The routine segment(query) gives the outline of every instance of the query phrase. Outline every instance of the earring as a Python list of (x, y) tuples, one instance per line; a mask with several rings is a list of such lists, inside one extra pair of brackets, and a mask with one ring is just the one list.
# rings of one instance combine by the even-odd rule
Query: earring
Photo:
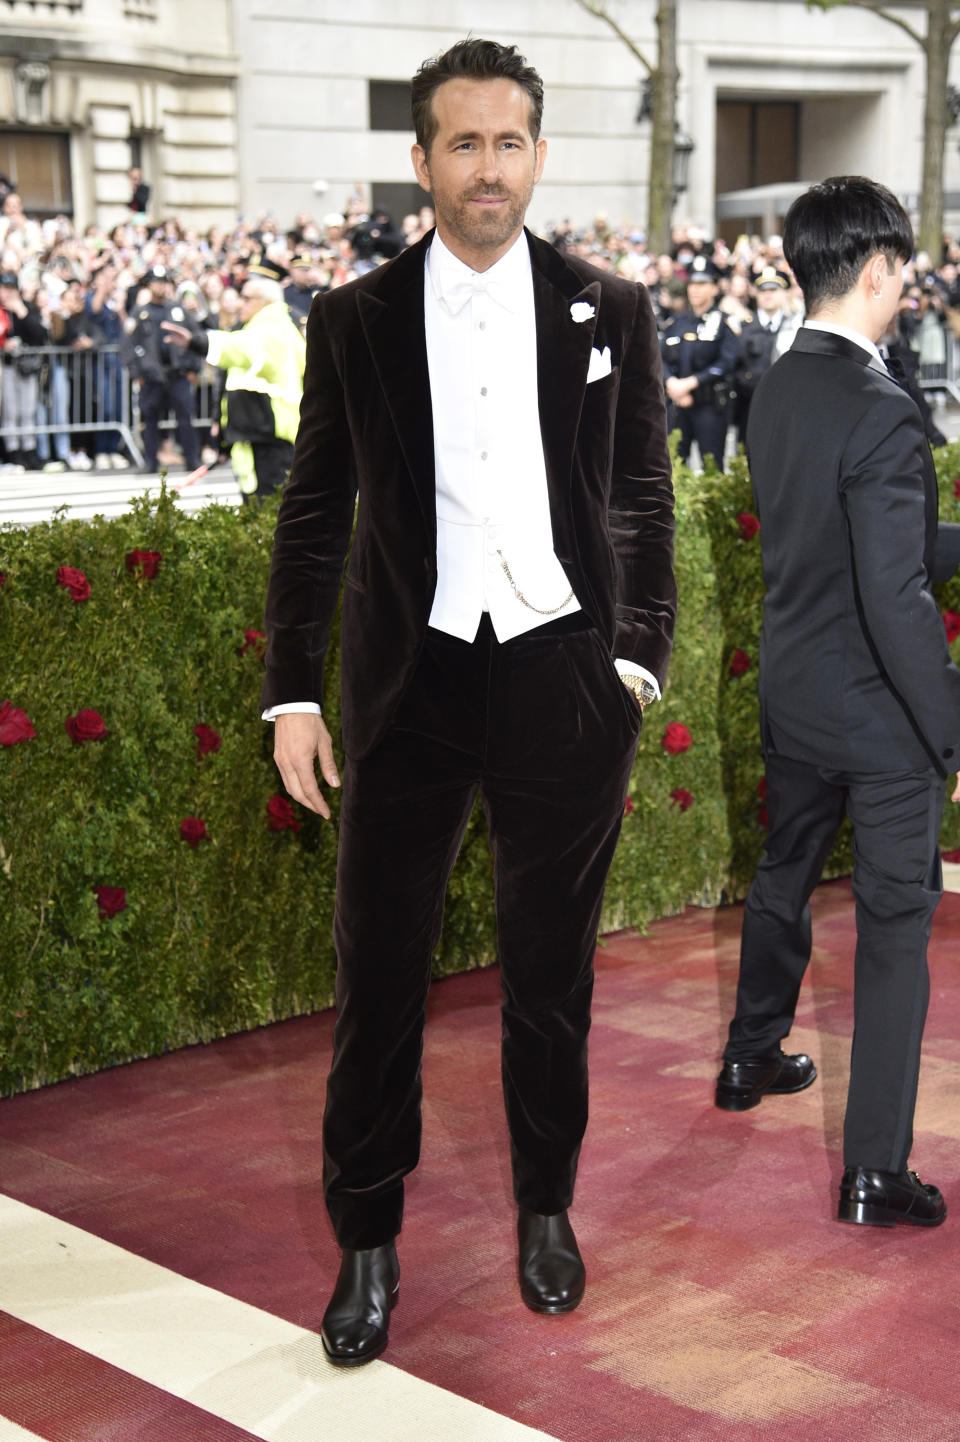
[(874, 290), (872, 294), (874, 299), (878, 299), (882, 298), (882, 291)]

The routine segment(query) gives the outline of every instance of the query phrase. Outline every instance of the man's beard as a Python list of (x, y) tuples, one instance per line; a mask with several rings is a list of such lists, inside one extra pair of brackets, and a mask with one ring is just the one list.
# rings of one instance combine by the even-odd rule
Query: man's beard
[[(496, 248), (504, 244), (521, 228), (533, 191), (532, 178), (530, 184), (519, 194), (494, 187), (476, 188), (458, 197), (448, 205), (445, 197), (437, 197), (437, 214), (451, 232), (473, 247)], [(471, 202), (478, 196), (503, 198), (507, 204), (491, 209), (475, 206)]]

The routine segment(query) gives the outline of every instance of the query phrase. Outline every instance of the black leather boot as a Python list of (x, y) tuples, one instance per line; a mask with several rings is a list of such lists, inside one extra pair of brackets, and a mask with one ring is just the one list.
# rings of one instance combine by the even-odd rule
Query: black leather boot
[(563, 1313), (573, 1310), (581, 1300), (585, 1286), (585, 1269), (566, 1210), (553, 1215), (544, 1215), (521, 1208), (518, 1216), (519, 1271), (522, 1300), (531, 1310), (542, 1313)]
[(321, 1334), (324, 1351), (331, 1362), (339, 1366), (359, 1366), (373, 1360), (383, 1352), (387, 1345), (390, 1313), (398, 1298), (399, 1284), (399, 1267), (395, 1245), (392, 1241), (378, 1247), (360, 1250), (344, 1249), (337, 1282), (323, 1318)]

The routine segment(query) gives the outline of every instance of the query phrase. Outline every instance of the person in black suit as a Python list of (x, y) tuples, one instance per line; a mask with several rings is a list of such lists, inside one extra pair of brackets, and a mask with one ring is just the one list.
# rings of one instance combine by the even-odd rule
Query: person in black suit
[(934, 466), (916, 404), (887, 374), (876, 346), (899, 305), (903, 265), (914, 249), (910, 220), (888, 189), (862, 177), (837, 177), (814, 186), (792, 205), (784, 226), (784, 252), (804, 292), (808, 316), (790, 351), (764, 376), (751, 407), (746, 444), (762, 537), (765, 593), (759, 679), (770, 831), (745, 907), (736, 1008), (715, 1092), (719, 1108), (744, 1111), (769, 1094), (801, 1091), (817, 1076), (809, 1056), (782, 1054), (812, 945), (808, 902), (846, 811), (853, 824), (857, 942), (854, 979), (855, 1024), (844, 1133), (839, 1219), (852, 1223), (937, 1225), (946, 1216), (942, 1194), (908, 1170), (922, 1036), (928, 1000), (927, 940), (942, 886), (938, 839), (947, 776), (960, 764), (960, 673), (952, 662), (931, 583), (937, 547), (937, 490)]
[(777, 339), (786, 314), (785, 307), (789, 285), (789, 277), (775, 266), (769, 265), (762, 268), (753, 281), (756, 305), (756, 316), (741, 327), (738, 341), (737, 358), (732, 380), (735, 396), (732, 414), (732, 422), (736, 430), (738, 444), (744, 440), (750, 403), (762, 377), (774, 362)]
[(569, 1312), (583, 1296), (585, 1273), (568, 1213), (587, 1116), (587, 1047), (595, 944), (605, 879), (618, 834), (644, 706), (658, 695), (670, 653), (676, 598), (672, 568), (673, 500), (656, 327), (646, 290), (561, 254), (523, 229), (523, 218), (543, 165), (542, 82), (514, 48), (479, 39), (464, 41), (420, 69), (413, 83), (414, 171), (434, 204), (438, 226), (397, 258), (316, 299), (309, 316), (303, 404), (291, 475), (280, 510), (268, 593), (265, 715), (276, 720), (275, 757), (290, 796), (329, 816), (313, 767), (339, 785), (330, 736), (320, 716), (326, 648), (358, 502), (342, 602), (342, 737), (346, 760), (340, 822), (335, 925), (338, 1015), (324, 1124), (325, 1191), (343, 1262), (321, 1329), (326, 1353), (336, 1365), (363, 1365), (384, 1350), (399, 1274), (395, 1242), (403, 1214), (404, 1178), (417, 1164), (420, 1140), (420, 1061), (427, 990), (448, 879), (478, 791), (486, 809), (494, 860), (502, 1007), (502, 1068), (517, 1206), (521, 1299), (536, 1312)]
[(717, 268), (703, 255), (692, 258), (686, 283), (688, 305), (666, 329), (661, 340), (666, 393), (670, 403), (669, 424), (680, 430), (679, 457), (688, 460), (694, 439), (698, 447), (702, 464), (710, 454), (719, 468), (723, 467), (732, 381), (738, 354), (738, 324), (718, 307)]

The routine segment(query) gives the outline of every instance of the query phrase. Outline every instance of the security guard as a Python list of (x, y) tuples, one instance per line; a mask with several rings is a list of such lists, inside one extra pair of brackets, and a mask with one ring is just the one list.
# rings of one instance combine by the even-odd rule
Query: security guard
[(772, 265), (766, 265), (757, 275), (754, 281), (756, 316), (741, 329), (733, 383), (736, 394), (733, 417), (739, 442), (744, 438), (749, 407), (754, 392), (763, 376), (776, 358), (775, 346), (786, 314), (785, 309), (789, 288), (788, 276)]
[(284, 298), (292, 318), (299, 327), (302, 333), (305, 334), (307, 318), (314, 298), (322, 288), (317, 284), (314, 259), (307, 250), (302, 250), (295, 253), (290, 262), (290, 278), (284, 289)]
[[(192, 472), (200, 466), (200, 444), (194, 425), (194, 397), (191, 375), (199, 368), (187, 349), (190, 336), (201, 333), (180, 305), (169, 301), (170, 281), (164, 268), (158, 265), (144, 279), (149, 291), (149, 300), (135, 309), (133, 330), (122, 342), (121, 355), (133, 378), (139, 381), (139, 407), (143, 431), (144, 471), (151, 474), (158, 469), (159, 424), (172, 407), (175, 414), (178, 438), (187, 471)], [(188, 339), (175, 346), (163, 344), (163, 326), (171, 321)]]
[(680, 430), (679, 457), (688, 460), (692, 441), (696, 440), (702, 461), (711, 454), (719, 467), (723, 464), (731, 383), (736, 361), (738, 340), (737, 323), (717, 308), (716, 268), (706, 256), (696, 255), (691, 262), (687, 280), (687, 307), (665, 331), (662, 342), (663, 368), (669, 406), (669, 425)]
[(225, 443), (231, 446), (231, 461), (240, 488), (246, 497), (262, 497), (282, 487), (291, 464), (302, 395), (306, 348), (303, 336), (290, 315), (279, 280), (260, 273), (253, 265), (240, 293), (240, 329), (231, 331), (188, 332), (184, 327), (167, 322), (163, 326), (167, 344), (173, 347), (186, 346), (226, 372), (222, 411), (222, 430)]

